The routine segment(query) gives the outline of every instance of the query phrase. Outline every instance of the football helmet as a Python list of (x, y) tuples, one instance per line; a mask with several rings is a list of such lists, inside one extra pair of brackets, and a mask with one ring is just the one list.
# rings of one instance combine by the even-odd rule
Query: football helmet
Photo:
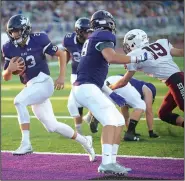
[(90, 19), (89, 19), (85, 17), (81, 17), (83, 18), (79, 18), (75, 23), (75, 31), (77, 36), (77, 40), (78, 39), (80, 43), (84, 43), (87, 38), (88, 34), (90, 31)]
[(90, 21), (91, 25), (91, 27), (93, 30), (102, 29), (107, 29), (113, 33), (115, 34), (116, 32), (116, 24), (113, 16), (108, 11), (102, 10), (98, 10), (100, 11), (96, 11), (92, 16)]
[[(29, 19), (24, 16), (20, 14), (16, 15), (15, 15), (10, 18), (7, 24), (7, 31), (6, 29), (7, 34), (12, 42), (16, 45), (18, 44), (21, 45), (25, 43), (28, 37), (31, 32), (31, 25)], [(17, 39), (17, 37), (15, 38), (12, 33), (14, 32), (19, 32), (19, 36)]]
[(139, 29), (134, 29), (126, 33), (125, 37), (124, 35), (123, 45), (123, 49), (126, 54), (127, 54), (131, 51), (135, 49), (140, 48), (148, 44), (149, 44), (149, 39), (147, 35), (143, 30)]

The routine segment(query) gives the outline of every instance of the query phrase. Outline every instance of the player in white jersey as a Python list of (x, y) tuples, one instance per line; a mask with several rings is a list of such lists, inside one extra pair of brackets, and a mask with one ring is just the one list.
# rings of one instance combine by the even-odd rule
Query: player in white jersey
[(130, 56), (137, 55), (144, 51), (151, 52), (153, 55), (153, 59), (148, 61), (137, 64), (127, 64), (126, 66), (127, 72), (123, 78), (116, 83), (110, 86), (112, 90), (125, 86), (131, 78), (135, 73), (137, 71), (141, 71), (149, 76), (157, 78), (161, 81), (165, 83), (169, 88), (168, 92), (164, 98), (161, 106), (158, 112), (158, 115), (161, 120), (173, 125), (184, 127), (184, 121), (182, 117), (176, 113), (172, 113), (173, 109), (179, 106), (180, 110), (184, 111), (184, 72), (181, 72), (179, 68), (173, 60), (172, 56), (183, 57), (184, 55), (184, 50), (180, 49), (174, 48), (171, 44), (167, 39), (160, 39), (153, 43), (149, 43), (149, 40), (146, 33), (142, 30), (139, 29), (135, 29), (130, 31), (125, 35), (123, 43), (123, 48), (126, 54)]

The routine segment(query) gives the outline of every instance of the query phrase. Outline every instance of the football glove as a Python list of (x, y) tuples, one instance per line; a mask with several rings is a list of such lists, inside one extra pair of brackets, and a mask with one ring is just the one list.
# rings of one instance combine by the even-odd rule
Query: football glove
[(131, 56), (131, 63), (138, 63), (143, 62), (147, 60), (152, 60), (153, 59), (153, 55), (149, 52), (144, 52), (144, 53), (138, 56)]

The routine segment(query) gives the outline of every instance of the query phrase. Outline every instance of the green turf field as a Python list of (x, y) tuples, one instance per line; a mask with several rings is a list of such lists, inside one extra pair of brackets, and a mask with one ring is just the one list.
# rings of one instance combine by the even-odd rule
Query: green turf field
[[(140, 121), (137, 127), (137, 132), (142, 134), (140, 142), (122, 142), (120, 147), (119, 154), (130, 155), (154, 156), (167, 157), (184, 157), (184, 133), (182, 128), (169, 125), (157, 119), (154, 123), (154, 129), (161, 137), (156, 139), (152, 139), (148, 137), (148, 132), (147, 128), (146, 121)], [(60, 152), (62, 153), (66, 152), (73, 153), (85, 153), (82, 147), (74, 141), (65, 138), (55, 133), (47, 133), (47, 132), (39, 121), (32, 117), (31, 122), (31, 138), (33, 149), (38, 152), (40, 151), (45, 152)], [(1, 94), (1, 116), (10, 115), (16, 115), (16, 111), (13, 102), (14, 97), (20, 92), (23, 87), (23, 85), (19, 83), (19, 78), (15, 75), (12, 80), (13, 81), (7, 82), (2, 81)], [(2, 150), (13, 150), (18, 148), (20, 142), (21, 136), (18, 123), (17, 118), (3, 118), (2, 116), (1, 122)], [(67, 100), (70, 90), (70, 65), (68, 65), (66, 82), (64, 90), (56, 91), (55, 92), (51, 100), (55, 114), (55, 115), (60, 116), (69, 116), (69, 114), (66, 106), (67, 104)], [(162, 101), (163, 97), (168, 90), (166, 86), (162, 83), (156, 79), (150, 78), (142, 73), (136, 73), (135, 77), (139, 79), (151, 82), (156, 86), (157, 90), (157, 95), (156, 100), (153, 106), (155, 118), (157, 118), (157, 111)], [(84, 134), (89, 135), (87, 134), (93, 135), (94, 141), (94, 147), (97, 154), (101, 153), (100, 139), (101, 125), (99, 128), (99, 132), (95, 134), (92, 134), (89, 129), (88, 125), (84, 122), (83, 127)], [(114, 75), (124, 73), (126, 72), (121, 64), (119, 68), (111, 67), (109, 71), (109, 75)], [(59, 67), (57, 66), (51, 66), (51, 72), (53, 79), (57, 79)], [(74, 128), (73, 119), (59, 119), (57, 120), (68, 124)], [(176, 58), (175, 60), (179, 67), (183, 70), (183, 62), (184, 62), (182, 58)], [(183, 113), (176, 108), (176, 112), (183, 116)], [(29, 107), (30, 115), (33, 115), (30, 108)], [(87, 111), (85, 108), (85, 114)]]

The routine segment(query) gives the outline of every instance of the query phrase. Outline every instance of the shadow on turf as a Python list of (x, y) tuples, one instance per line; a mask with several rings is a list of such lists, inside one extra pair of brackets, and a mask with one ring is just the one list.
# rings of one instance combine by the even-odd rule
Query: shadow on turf
[(90, 180), (164, 180), (166, 179), (161, 179), (147, 178), (138, 177), (134, 177), (120, 176), (111, 175), (107, 176), (101, 177), (89, 179)]

